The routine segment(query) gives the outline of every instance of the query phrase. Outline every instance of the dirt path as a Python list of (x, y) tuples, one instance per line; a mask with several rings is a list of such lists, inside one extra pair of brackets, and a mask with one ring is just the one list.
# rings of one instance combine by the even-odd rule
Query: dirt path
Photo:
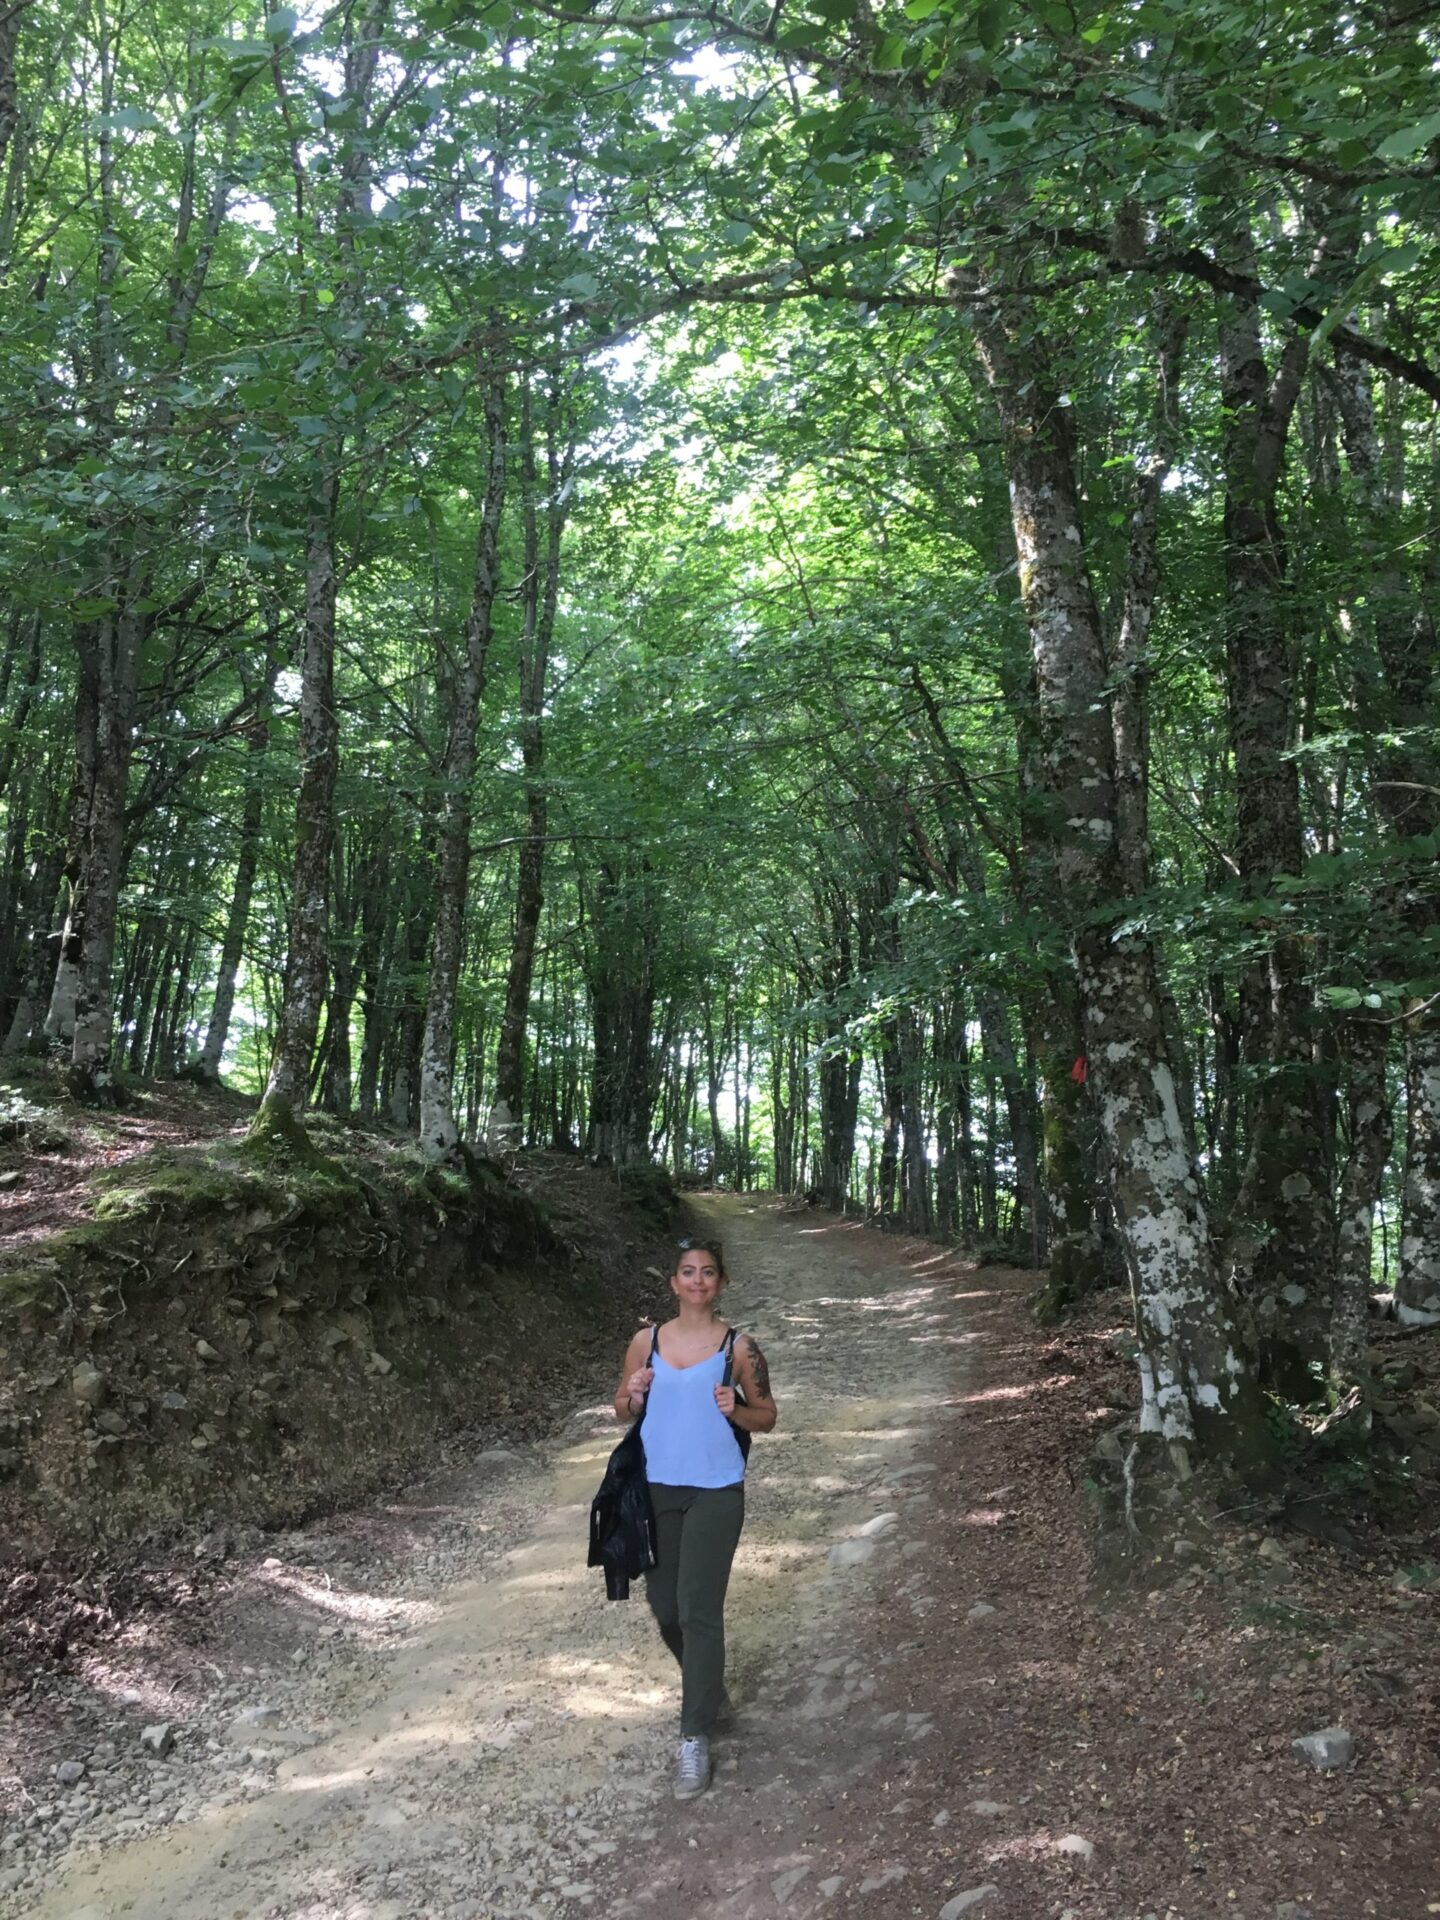
[[(215, 1688), (124, 1699), (79, 1803), (96, 1807), (66, 1832), (52, 1809), (43, 1886), (16, 1887), (15, 1912), (48, 1920), (193, 1919), (400, 1920), (400, 1916), (533, 1915), (612, 1909), (606, 1863), (644, 1840), (667, 1797), (677, 1690), (641, 1600), (608, 1607), (580, 1561), (586, 1508), (615, 1431), (605, 1408), (587, 1406), (528, 1457), (481, 1461), (468, 1488), (450, 1489), (451, 1529), (383, 1595), (368, 1591), (364, 1567), (317, 1573), (314, 1540), (281, 1541), (268, 1573), (274, 1646), (288, 1657), (218, 1674)], [(896, 1519), (926, 1502), (923, 1450), (953, 1388), (963, 1334), (949, 1287), (897, 1260), (877, 1270), (853, 1229), (767, 1203), (707, 1202), (738, 1278), (728, 1309), (764, 1342), (785, 1408), (782, 1430), (756, 1447), (750, 1515), (733, 1586), (731, 1672), (743, 1708), (776, 1655), (809, 1644), (874, 1552), (888, 1583), (907, 1579)], [(174, 1727), (174, 1751), (136, 1764), (136, 1720)], [(315, 1647), (294, 1643), (296, 1589), (311, 1610)], [(854, 1569), (832, 1566), (828, 1549), (850, 1539)], [(722, 1784), (743, 1768), (735, 1750), (722, 1757)], [(270, 1638), (263, 1616), (248, 1622), (257, 1648)]]
[[(1024, 1309), (1025, 1279), (770, 1201), (705, 1201), (736, 1277), (729, 1313), (765, 1343), (782, 1409), (781, 1430), (757, 1443), (731, 1606), (731, 1678), (741, 1711), (710, 1795), (681, 1807), (669, 1799), (678, 1689), (641, 1599), (610, 1606), (581, 1562), (586, 1506), (616, 1431), (601, 1401), (557, 1415), (549, 1440), (465, 1459), (406, 1496), (272, 1542), (236, 1582), (232, 1608), (203, 1649), (141, 1645), (43, 1704), (87, 1773), (0, 1841), (0, 1913), (36, 1920), (413, 1920), (822, 1920), (1403, 1920), (1440, 1913), (1440, 1672), (1433, 1592), (1367, 1554), (1200, 1513), (1110, 1592), (1094, 1584), (1082, 1474), (1096, 1431), (1114, 1426), (1131, 1390), (1104, 1304), (1066, 1331), (1042, 1337)], [(1340, 1722), (1356, 1739), (1354, 1764), (1316, 1773), (1292, 1750), (1295, 1737)], [(141, 1727), (169, 1723), (176, 1745), (162, 1758), (140, 1751)]]

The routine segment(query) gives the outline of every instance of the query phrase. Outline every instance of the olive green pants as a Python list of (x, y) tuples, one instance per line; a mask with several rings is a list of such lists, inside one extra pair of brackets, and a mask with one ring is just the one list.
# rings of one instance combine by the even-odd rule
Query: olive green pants
[(666, 1644), (680, 1663), (682, 1678), (681, 1737), (710, 1735), (724, 1699), (724, 1603), (731, 1567), (744, 1520), (744, 1482), (718, 1489), (650, 1483), (658, 1537), (658, 1565), (646, 1573), (647, 1597)]

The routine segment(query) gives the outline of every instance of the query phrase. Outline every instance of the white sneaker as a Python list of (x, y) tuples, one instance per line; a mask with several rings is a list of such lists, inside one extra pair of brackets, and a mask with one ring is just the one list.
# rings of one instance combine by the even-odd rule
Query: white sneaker
[(711, 1782), (712, 1766), (709, 1740), (703, 1736), (681, 1739), (678, 1751), (673, 1793), (676, 1800), (684, 1800), (698, 1796), (707, 1789)]

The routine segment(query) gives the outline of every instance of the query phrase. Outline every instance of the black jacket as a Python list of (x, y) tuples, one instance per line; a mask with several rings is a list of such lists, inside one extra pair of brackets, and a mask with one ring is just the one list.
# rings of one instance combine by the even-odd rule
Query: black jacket
[[(639, 1416), (612, 1452), (591, 1509), (588, 1566), (603, 1566), (608, 1600), (628, 1599), (630, 1582), (658, 1563), (658, 1542), (641, 1438), (644, 1408)], [(652, 1336), (650, 1363), (653, 1367), (658, 1334)]]

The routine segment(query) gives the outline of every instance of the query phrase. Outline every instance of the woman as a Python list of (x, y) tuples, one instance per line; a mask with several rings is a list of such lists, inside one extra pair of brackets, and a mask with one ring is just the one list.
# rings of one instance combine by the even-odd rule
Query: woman
[[(657, 1526), (659, 1564), (646, 1575), (649, 1604), (682, 1672), (681, 1736), (674, 1787), (677, 1799), (693, 1798), (709, 1786), (712, 1770), (710, 1739), (724, 1704), (724, 1601), (733, 1558), (743, 1523), (745, 1455), (735, 1429), (748, 1434), (773, 1430), (777, 1417), (764, 1356), (749, 1335), (738, 1338), (718, 1316), (717, 1301), (727, 1277), (719, 1241), (682, 1240), (670, 1285), (678, 1303), (677, 1315), (656, 1330), (642, 1328), (630, 1342), (614, 1404), (621, 1422), (645, 1415), (641, 1433)], [(727, 1361), (733, 1352), (733, 1385), (723, 1384)]]

